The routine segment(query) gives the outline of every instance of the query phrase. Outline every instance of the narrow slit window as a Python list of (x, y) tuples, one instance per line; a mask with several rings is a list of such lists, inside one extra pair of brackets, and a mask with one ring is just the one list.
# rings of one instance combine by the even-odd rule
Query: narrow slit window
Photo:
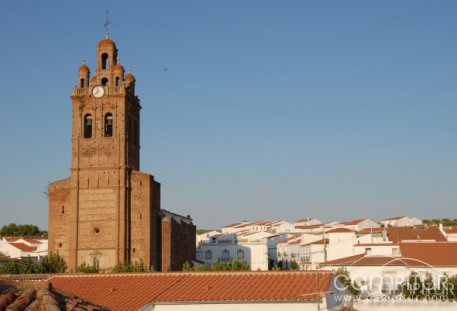
[(104, 130), (104, 136), (107, 137), (111, 137), (113, 134), (113, 117), (111, 113), (107, 113), (105, 116), (104, 125), (105, 125)]
[(102, 55), (102, 68), (103, 70), (108, 69), (108, 55), (109, 54), (105, 53), (103, 54)]
[(92, 136), (92, 117), (90, 114), (86, 114), (84, 118), (84, 138), (91, 138)]
[(135, 143), (138, 147), (139, 143), (139, 124), (138, 120), (135, 120)]

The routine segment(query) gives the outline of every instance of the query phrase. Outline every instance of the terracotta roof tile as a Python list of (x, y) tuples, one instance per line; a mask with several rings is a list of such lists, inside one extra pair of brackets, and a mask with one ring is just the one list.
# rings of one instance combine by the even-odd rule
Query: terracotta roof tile
[(303, 245), (319, 245), (328, 244), (329, 242), (329, 240), (327, 239), (324, 239), (316, 241), (309, 243)]
[(176, 273), (125, 274), (89, 275), (61, 275), (52, 277), (51, 282), (55, 288), (67, 290), (94, 303), (108, 307), (113, 310), (120, 310), (125, 311), (136, 310), (150, 302), (205, 302), (236, 301), (293, 301), (314, 300), (318, 298), (316, 292), (324, 292), (328, 290), (332, 276), (331, 272), (319, 271), (319, 291), (316, 290), (316, 271), (296, 272), (276, 272), (210, 272)]
[(446, 241), (446, 238), (443, 236), (438, 227), (432, 227), (424, 229), (414, 229), (407, 227), (389, 227), (385, 229), (387, 229), (388, 235), (389, 240), (396, 243), (407, 240), (412, 241), (421, 240)]
[(23, 240), (31, 244), (41, 244), (43, 243), (35, 239), (31, 238), (23, 238)]
[(351, 233), (355, 231), (345, 228), (336, 228), (331, 230), (330, 230), (325, 233)]
[(400, 243), (400, 249), (402, 256), (410, 258), (414, 258), (421, 261), (433, 266), (457, 266), (457, 242), (416, 242), (412, 243)]
[(223, 228), (228, 228), (233, 227), (240, 224), (241, 223), (232, 223), (234, 224), (230, 224), (222, 227)]
[(14, 242), (20, 239), (22, 237), (5, 237), (5, 240), (9, 242)]
[(24, 252), (33, 252), (37, 250), (37, 247), (26, 245), (28, 244), (20, 243), (11, 243), (9, 244), (15, 247)]
[(399, 258), (395, 258), (391, 256), (373, 255), (358, 254), (357, 255), (341, 258), (334, 260), (325, 262), (320, 265), (323, 266), (374, 266), (391, 265), (404, 266), (406, 262)]
[(356, 219), (354, 220), (345, 222), (341, 222), (341, 224), (348, 225), (356, 225), (366, 220), (367, 219)]
[(397, 220), (407, 217), (405, 216), (399, 216), (395, 217), (387, 218), (383, 219), (383, 221), (393, 220)]
[(377, 255), (368, 255), (362, 254), (338, 259), (322, 263), (323, 266), (328, 265), (333, 265), (337, 266), (341, 265), (348, 266), (379, 266), (383, 265), (398, 266), (416, 266), (414, 267), (430, 266), (457, 267), (457, 242), (414, 242), (410, 243), (400, 243), (400, 250), (402, 257), (397, 257)]
[(52, 277), (50, 281), (53, 287), (67, 291), (97, 304), (117, 310), (127, 311), (128, 310), (136, 310), (147, 303), (152, 301), (159, 295), (181, 280), (183, 276), (178, 274), (174, 275), (168, 274), (168, 275), (157, 273), (152, 273), (148, 274), (132, 274), (128, 275), (124, 274), (96, 275), (82, 275), (56, 276)]
[(354, 245), (355, 247), (360, 246), (398, 246), (398, 244), (394, 243), (359, 243)]
[(366, 228), (357, 232), (360, 234), (364, 234), (377, 233), (383, 232), (385, 228), (379, 227), (377, 228)]
[(324, 224), (316, 224), (316, 225), (300, 226), (295, 226), (296, 229), (305, 229), (303, 230), (310, 229), (314, 229), (319, 228), (324, 226)]
[(457, 234), (457, 227), (446, 227), (448, 228), (444, 228), (444, 231), (449, 234)]
[(278, 244), (283, 243), (287, 243), (295, 239), (299, 238), (299, 235), (293, 235), (293, 236), (283, 239), (277, 242)]

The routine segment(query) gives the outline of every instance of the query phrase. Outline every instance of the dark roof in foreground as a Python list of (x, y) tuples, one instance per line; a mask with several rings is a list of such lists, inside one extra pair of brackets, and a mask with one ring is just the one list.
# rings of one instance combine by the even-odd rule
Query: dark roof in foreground
[[(317, 292), (327, 292), (333, 277), (331, 272), (325, 271), (280, 271), (261, 271), (223, 272), (187, 272), (165, 273), (135, 273), (79, 275), (54, 275), (48, 280), (54, 288), (67, 291), (97, 304), (107, 307), (112, 310), (137, 310), (150, 302), (165, 303), (229, 302), (276, 301), (286, 302), (291, 301), (314, 301), (318, 299)], [(317, 290), (316, 275), (318, 275), (319, 290)]]
[(43, 310), (50, 311), (69, 310), (86, 311), (104, 311), (108, 309), (95, 305), (71, 294), (65, 291), (45, 288), (24, 288), (18, 289), (14, 287), (10, 287), (0, 293), (0, 310), (22, 310), (39, 311)]

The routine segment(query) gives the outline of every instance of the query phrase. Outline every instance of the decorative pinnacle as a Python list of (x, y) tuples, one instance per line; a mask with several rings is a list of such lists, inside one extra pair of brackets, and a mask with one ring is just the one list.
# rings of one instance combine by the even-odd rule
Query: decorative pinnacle
[(87, 58), (83, 57), (83, 61), (82, 64), (85, 65), (86, 65), (86, 59)]
[(106, 16), (106, 20), (104, 24), (104, 26), (106, 30), (106, 38), (109, 38), (109, 27), (111, 24), (110, 20), (109, 19), (109, 13), (108, 8), (105, 12)]
[(128, 74), (131, 74), (131, 69), (128, 69)]

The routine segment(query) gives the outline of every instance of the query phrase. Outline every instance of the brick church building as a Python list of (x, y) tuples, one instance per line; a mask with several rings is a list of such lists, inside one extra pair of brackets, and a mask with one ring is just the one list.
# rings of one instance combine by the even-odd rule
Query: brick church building
[(101, 270), (108, 271), (120, 263), (142, 261), (160, 271), (180, 270), (184, 261), (195, 259), (195, 227), (190, 216), (185, 217), (160, 209), (160, 183), (155, 180), (153, 176), (140, 171), (140, 101), (135, 92), (135, 78), (130, 71), (125, 75), (124, 69), (119, 60), (116, 44), (107, 36), (97, 44), (97, 63), (93, 77), (84, 60), (78, 72), (78, 85), (74, 86), (71, 97), (72, 105), (72, 146), (71, 177), (49, 184), (49, 251), (61, 254), (66, 261), (70, 271), (75, 271), (80, 264), (98, 265)]

